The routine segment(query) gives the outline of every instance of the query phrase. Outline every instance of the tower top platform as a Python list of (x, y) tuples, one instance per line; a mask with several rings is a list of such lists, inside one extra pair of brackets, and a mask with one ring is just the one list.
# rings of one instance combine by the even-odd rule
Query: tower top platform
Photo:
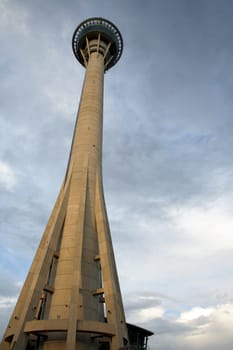
[[(75, 31), (73, 35), (72, 42), (72, 46), (74, 54), (78, 61), (85, 67), (88, 60), (88, 55), (90, 54), (89, 47), (88, 43), (92, 41), (96, 41), (95, 49), (92, 51), (100, 52), (103, 54), (105, 59), (105, 71), (107, 70), (116, 64), (120, 58), (123, 50), (123, 40), (120, 32), (114, 24), (108, 20), (104, 19), (100, 17), (93, 17), (86, 20), (79, 24)], [(101, 48), (100, 42), (105, 44), (105, 51), (101, 52)]]

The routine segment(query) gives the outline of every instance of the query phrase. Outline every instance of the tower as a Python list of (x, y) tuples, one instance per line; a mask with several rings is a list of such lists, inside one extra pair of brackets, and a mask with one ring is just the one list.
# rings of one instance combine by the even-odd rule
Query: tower
[(103, 349), (118, 350), (126, 345), (128, 341), (127, 329), (108, 222), (104, 198), (102, 179), (102, 129), (103, 107), (103, 88), (104, 72), (116, 64), (122, 54), (123, 44), (121, 34), (114, 24), (107, 20), (100, 18), (91, 18), (81, 23), (74, 32), (72, 43), (74, 53), (77, 59), (86, 69), (82, 92), (66, 174), (50, 217), (29, 272), (1, 343), (0, 349), (15, 350), (92, 350)]

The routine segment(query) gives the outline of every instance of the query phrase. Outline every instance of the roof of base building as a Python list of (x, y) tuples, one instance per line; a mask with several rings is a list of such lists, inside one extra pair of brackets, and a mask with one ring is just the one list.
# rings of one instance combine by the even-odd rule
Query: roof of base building
[(152, 336), (154, 333), (148, 330), (138, 326), (128, 323), (127, 324), (128, 329), (131, 329), (132, 331), (140, 333), (145, 336)]

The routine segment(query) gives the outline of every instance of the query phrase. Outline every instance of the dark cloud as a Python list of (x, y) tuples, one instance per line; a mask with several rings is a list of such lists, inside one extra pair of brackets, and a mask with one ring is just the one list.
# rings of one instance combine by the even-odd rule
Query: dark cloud
[(125, 305), (125, 310), (127, 314), (131, 311), (135, 311), (146, 308), (151, 307), (159, 306), (162, 305), (162, 299), (166, 298), (165, 296), (161, 296), (161, 294), (154, 294), (143, 291), (141, 293), (133, 294), (132, 293), (125, 296), (125, 301), (126, 307)]

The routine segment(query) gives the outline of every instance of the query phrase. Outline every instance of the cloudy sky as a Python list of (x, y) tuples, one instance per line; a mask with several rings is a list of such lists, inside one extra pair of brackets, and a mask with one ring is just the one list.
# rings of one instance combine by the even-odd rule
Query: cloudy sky
[(156, 334), (150, 338), (150, 350), (211, 350), (231, 350), (233, 342), (233, 236), (233, 137), (233, 101), (232, 97), (233, 79), (233, 2), (225, 0), (66, 0), (0, 0), (0, 246), (0, 326), (2, 335), (33, 257), (65, 173), (71, 140), (84, 74), (84, 70), (72, 53), (71, 40), (74, 29), (84, 19), (94, 16), (106, 17), (118, 26), (124, 39), (124, 50), (121, 61), (105, 75), (104, 140), (104, 179), (105, 193), (127, 320), (150, 330)]

